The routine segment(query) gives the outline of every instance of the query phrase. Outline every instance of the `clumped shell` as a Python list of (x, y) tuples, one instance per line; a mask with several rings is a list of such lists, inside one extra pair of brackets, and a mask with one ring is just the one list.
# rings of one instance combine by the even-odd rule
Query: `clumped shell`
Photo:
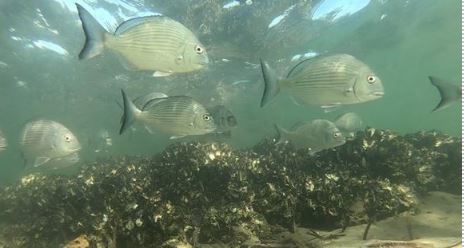
[(101, 160), (83, 167), (77, 175), (69, 176), (32, 174), (24, 177), (16, 184), (0, 189), (0, 227), (0, 239), (17, 247), (62, 247), (85, 235), (90, 247), (171, 247), (175, 245), (194, 246), (198, 244), (221, 242), (230, 247), (239, 247), (245, 244), (257, 244), (269, 240), (285, 229), (292, 231), (298, 226), (310, 228), (334, 228), (365, 223), (369, 220), (379, 220), (414, 208), (417, 202), (417, 195), (432, 190), (439, 190), (454, 193), (460, 192), (461, 146), (460, 140), (437, 132), (421, 132), (402, 136), (392, 131), (370, 128), (357, 133), (356, 138), (339, 147), (322, 151), (312, 155), (305, 149), (295, 150), (290, 143), (276, 145), (272, 139), (266, 139), (250, 149), (236, 150), (225, 144), (215, 143), (179, 143), (171, 145), (153, 158), (129, 157)]

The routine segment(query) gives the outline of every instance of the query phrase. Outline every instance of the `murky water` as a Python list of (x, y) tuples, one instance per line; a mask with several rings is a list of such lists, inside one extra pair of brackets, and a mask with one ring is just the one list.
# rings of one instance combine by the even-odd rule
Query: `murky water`
[[(170, 135), (157, 132), (150, 134), (140, 125), (122, 135), (118, 134), (122, 110), (118, 103), (122, 102), (120, 89), (124, 89), (133, 98), (155, 90), (170, 95), (185, 95), (193, 97), (206, 106), (225, 105), (237, 118), (238, 125), (224, 141), (236, 149), (250, 148), (266, 138), (275, 137), (274, 123), (287, 128), (302, 120), (323, 119), (333, 120), (345, 112), (355, 112), (362, 118), (364, 126), (392, 130), (400, 134), (414, 133), (419, 131), (436, 130), (457, 138), (461, 135), (460, 104), (456, 103), (441, 111), (431, 112), (440, 100), (439, 91), (428, 81), (428, 76), (436, 76), (457, 84), (461, 83), (461, 43), (460, 0), (368, 0), (340, 1), (336, 0), (306, 1), (289, 0), (281, 1), (211, 1), (203, 0), (169, 1), (117, 0), (85, 1), (57, 0), (23, 1), (3, 0), (0, 4), (0, 76), (0, 128), (8, 140), (8, 148), (0, 153), (0, 186), (14, 183), (23, 175), (24, 167), (18, 140), (23, 127), (29, 121), (42, 118), (61, 122), (75, 133), (82, 146), (79, 165), (85, 165), (101, 158), (135, 155), (151, 156), (164, 150), (168, 145), (181, 142), (202, 140), (196, 136), (170, 140)], [(84, 6), (109, 32), (113, 32), (120, 23), (130, 18), (160, 13), (180, 22), (193, 32), (207, 49), (210, 61), (207, 69), (165, 77), (152, 77), (152, 72), (127, 71), (115, 53), (105, 51), (103, 55), (87, 60), (79, 60), (78, 55), (84, 45), (85, 39), (75, 2)], [(264, 108), (259, 107), (264, 85), (259, 59), (264, 59), (272, 64), (279, 75), (284, 75), (303, 57), (343, 53), (353, 55), (371, 67), (383, 81), (385, 95), (379, 100), (339, 107), (327, 114), (317, 106), (298, 106), (287, 93), (278, 94), (274, 100)]]

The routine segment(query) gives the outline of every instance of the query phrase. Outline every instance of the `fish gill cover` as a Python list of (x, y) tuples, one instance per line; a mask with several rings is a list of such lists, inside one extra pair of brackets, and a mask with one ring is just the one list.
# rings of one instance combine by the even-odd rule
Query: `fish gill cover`
[[(223, 244), (217, 247), (267, 247), (272, 244), (279, 245), (277, 234), (284, 229), (293, 231), (297, 225), (310, 228), (344, 228), (348, 226), (380, 220), (407, 210), (414, 210), (419, 196), (433, 190), (460, 193), (461, 144), (458, 139), (436, 132), (420, 132), (402, 136), (392, 131), (369, 128), (356, 134), (356, 138), (339, 147), (321, 152), (313, 156), (305, 150), (295, 150), (289, 143), (276, 145), (274, 140), (267, 138), (249, 150), (235, 150), (225, 144), (215, 143), (179, 143), (171, 145), (153, 158), (131, 157), (102, 160), (83, 168), (75, 177), (33, 175), (24, 177), (18, 184), (5, 187), (0, 191), (0, 239), (5, 247), (62, 247), (69, 241), (86, 243), (88, 247), (192, 247), (208, 247), (209, 243)], [(291, 240), (286, 247), (319, 247), (319, 242), (323, 237), (316, 236), (314, 242), (299, 246), (298, 240)]]

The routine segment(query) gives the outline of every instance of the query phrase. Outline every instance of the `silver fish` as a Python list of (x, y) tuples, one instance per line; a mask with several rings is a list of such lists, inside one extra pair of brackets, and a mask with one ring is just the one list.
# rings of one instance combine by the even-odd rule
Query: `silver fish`
[(215, 105), (217, 106), (207, 108), (207, 111), (212, 115), (214, 122), (216, 126), (216, 131), (201, 136), (197, 138), (197, 141), (206, 141), (225, 142), (230, 139), (231, 139), (232, 135), (232, 131), (237, 125), (237, 120), (233, 113), (223, 105)]
[(451, 105), (452, 103), (461, 99), (462, 97), (461, 86), (460, 84), (447, 82), (443, 80), (436, 77), (430, 76), (428, 77), (430, 81), (438, 90), (440, 94), (441, 98), (440, 102), (437, 105), (432, 111), (432, 112), (444, 109)]
[[(216, 127), (215, 134), (211, 133), (210, 137), (211, 136), (218, 136), (222, 138), (231, 138), (231, 129), (237, 126), (237, 121), (233, 113), (223, 105), (217, 105), (215, 106), (206, 108), (207, 112), (210, 113), (214, 121)], [(165, 98), (169, 96), (165, 94), (160, 92), (153, 92), (136, 98), (133, 101), (137, 108), (142, 109), (147, 108), (151, 104), (157, 102), (151, 100), (159, 98)], [(146, 127), (149, 131), (151, 129)]]
[(116, 30), (114, 34), (107, 32), (93, 16), (79, 4), (76, 4), (86, 38), (85, 44), (79, 55), (79, 59), (89, 59), (101, 54), (105, 48), (116, 52), (119, 56), (123, 64), (128, 70), (142, 71), (154, 71), (154, 76), (167, 76), (174, 73), (179, 73), (195, 71), (204, 68), (209, 62), (208, 56), (204, 46), (199, 41), (193, 33), (182, 24), (167, 17), (163, 16), (150, 16), (134, 18), (121, 23)]
[(121, 135), (135, 120), (141, 123), (152, 132), (156, 129), (169, 134), (174, 135), (170, 138), (179, 138), (190, 135), (201, 135), (215, 131), (216, 127), (212, 116), (203, 106), (192, 98), (187, 96), (172, 96), (153, 99), (146, 103), (143, 108), (138, 108), (127, 96), (123, 90), (122, 90), (124, 112), (122, 118), (120, 133)]
[(71, 131), (60, 123), (49, 120), (38, 120), (26, 124), (20, 137), (20, 145), (25, 161), (26, 166), (31, 165), (34, 167), (38, 167), (52, 161), (57, 161), (64, 160), (74, 162), (78, 159), (77, 152), (82, 149), (79, 141)]
[(316, 120), (297, 123), (291, 130), (287, 130), (276, 125), (275, 126), (279, 138), (278, 143), (289, 141), (297, 149), (305, 148), (309, 149), (311, 153), (315, 153), (325, 149), (327, 149), (339, 146), (345, 143), (345, 138), (333, 122), (322, 119), (316, 119)]
[(6, 150), (6, 149), (8, 145), (7, 139), (6, 138), (2, 131), (0, 131), (0, 152)]
[(355, 137), (355, 133), (363, 128), (362, 126), (363, 124), (362, 120), (358, 114), (351, 112), (342, 115), (337, 118), (334, 122), (334, 123), (347, 139), (351, 139)]
[(212, 116), (214, 120), (216, 127), (216, 132), (220, 133), (227, 132), (236, 127), (237, 125), (237, 120), (233, 113), (223, 105), (215, 105), (217, 106), (207, 108), (207, 110)]
[(265, 86), (263, 96), (261, 102), (261, 107), (265, 106), (280, 90), (280, 88), (287, 88), (298, 103), (304, 104), (321, 106), (323, 108), (329, 108), (341, 105), (354, 104), (361, 103), (378, 99), (384, 95), (384, 89), (381, 81), (376, 75), (368, 66), (351, 55), (345, 54), (338, 54), (329, 56), (321, 56), (304, 60), (300, 62), (290, 70), (285, 78), (278, 78), (275, 73), (266, 62), (261, 61), (261, 65)]

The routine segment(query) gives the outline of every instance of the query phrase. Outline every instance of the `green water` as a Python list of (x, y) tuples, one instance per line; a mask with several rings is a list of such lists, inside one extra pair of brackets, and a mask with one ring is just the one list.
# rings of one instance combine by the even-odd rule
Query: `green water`
[[(342, 238), (320, 240), (344, 244), (329, 247), (356, 247), (346, 244), (351, 240), (358, 244), (368, 222), (374, 225), (368, 239), (401, 239), (449, 237), (455, 242), (458, 235), (461, 196), (452, 195), (460, 192), (460, 140), (449, 138), (461, 136), (461, 104), (457, 101), (441, 111), (431, 112), (440, 100), (439, 91), (428, 81), (428, 76), (435, 76), (456, 84), (461, 84), (461, 1), (455, 0), (129, 0), (38, 0), (32, 1), (0, 0), (0, 129), (8, 139), (8, 148), (0, 153), (0, 247), (16, 238), (24, 238), (22, 247), (64, 244), (82, 234), (105, 238), (109, 247), (131, 247), (138, 243), (156, 247), (172, 238), (192, 243), (213, 244), (217, 241), (242, 244), (243, 235), (266, 243), (270, 237), (290, 242), (309, 236), (308, 229), (330, 230), (348, 227)], [(110, 32), (130, 18), (160, 13), (180, 22), (193, 32), (207, 49), (210, 62), (208, 68), (194, 72), (154, 78), (151, 72), (125, 70), (117, 55), (109, 51), (91, 59), (79, 60), (78, 55), (86, 41), (75, 3), (81, 4)], [(383, 82), (385, 96), (377, 100), (337, 108), (327, 113), (318, 107), (297, 105), (284, 89), (266, 107), (259, 107), (264, 85), (259, 59), (267, 60), (279, 76), (285, 74), (305, 56), (349, 53), (367, 64)], [(233, 112), (238, 122), (230, 138), (222, 139), (227, 145), (205, 143), (207, 137), (197, 136), (174, 139), (160, 132), (150, 133), (139, 123), (120, 136), (121, 88), (133, 99), (149, 92), (191, 96), (205, 106), (224, 105)], [(63, 170), (47, 171), (67, 176), (23, 177), (30, 172), (24, 165), (19, 140), (25, 124), (36, 119), (48, 119), (62, 123), (74, 133), (82, 146), (79, 163)], [(315, 155), (268, 139), (276, 136), (275, 124), (288, 129), (298, 122), (319, 119), (335, 120), (340, 114), (354, 111), (363, 119), (363, 127), (374, 127), (338, 148), (325, 150)], [(385, 129), (404, 135), (421, 131), (438, 130), (446, 135), (429, 132), (411, 136), (398, 136)], [(150, 159), (127, 159), (125, 155), (150, 157), (164, 151), (161, 156)], [(289, 240), (280, 234), (283, 230), (291, 232)], [(307, 233), (299, 238), (297, 227)], [(195, 144), (184, 144), (191, 141), (201, 141)], [(301, 244), (294, 247), (309, 247)]]
[[(430, 113), (439, 100), (439, 93), (428, 81), (427, 76), (434, 75), (459, 83), (461, 79), (460, 0), (398, 0), (372, 1), (360, 11), (332, 22), (311, 21), (311, 6), (310, 1), (254, 1), (248, 6), (244, 0), (240, 6), (224, 9), (225, 1), (81, 1), (109, 30), (113, 30), (120, 22), (143, 12), (159, 12), (179, 21), (192, 30), (209, 50), (212, 63), (207, 70), (164, 78), (153, 78), (150, 73), (126, 71), (113, 54), (107, 53), (94, 59), (80, 61), (76, 58), (84, 43), (84, 34), (73, 1), (60, 0), (50, 1), (13, 1), (5, 0), (0, 3), (0, 23), (1, 27), (0, 46), (0, 60), (8, 65), (0, 67), (0, 126), (9, 141), (8, 151), (0, 153), (0, 184), (15, 181), (21, 174), (23, 167), (17, 140), (23, 126), (29, 120), (44, 118), (61, 122), (74, 132), (83, 146), (82, 161), (91, 161), (102, 155), (95, 152), (95, 140), (100, 130), (107, 129), (114, 143), (103, 156), (118, 156), (124, 154), (155, 154), (174, 141), (164, 134), (149, 134), (142, 128), (121, 136), (117, 134), (122, 111), (114, 101), (120, 101), (120, 87), (133, 97), (152, 91), (161, 91), (170, 95), (183, 94), (199, 99), (205, 104), (224, 104), (234, 112), (239, 123), (228, 143), (239, 148), (252, 146), (263, 138), (274, 136), (273, 122), (288, 127), (298, 121), (319, 118), (333, 119), (342, 112), (353, 111), (361, 116), (366, 126), (391, 129), (401, 133), (435, 129), (457, 137), (461, 132), (459, 103), (439, 112)], [(347, 53), (356, 56), (375, 70), (384, 83), (385, 96), (379, 100), (340, 108), (328, 114), (317, 107), (295, 105), (287, 94), (281, 94), (266, 108), (258, 107), (264, 84), (257, 63), (260, 57), (268, 60), (282, 73), (286, 73), (291, 56), (310, 51), (321, 53)], [(300, 4), (285, 19), (272, 28), (268, 28), (270, 22), (293, 4)], [(248, 82), (232, 85), (236, 80), (248, 80)]]

